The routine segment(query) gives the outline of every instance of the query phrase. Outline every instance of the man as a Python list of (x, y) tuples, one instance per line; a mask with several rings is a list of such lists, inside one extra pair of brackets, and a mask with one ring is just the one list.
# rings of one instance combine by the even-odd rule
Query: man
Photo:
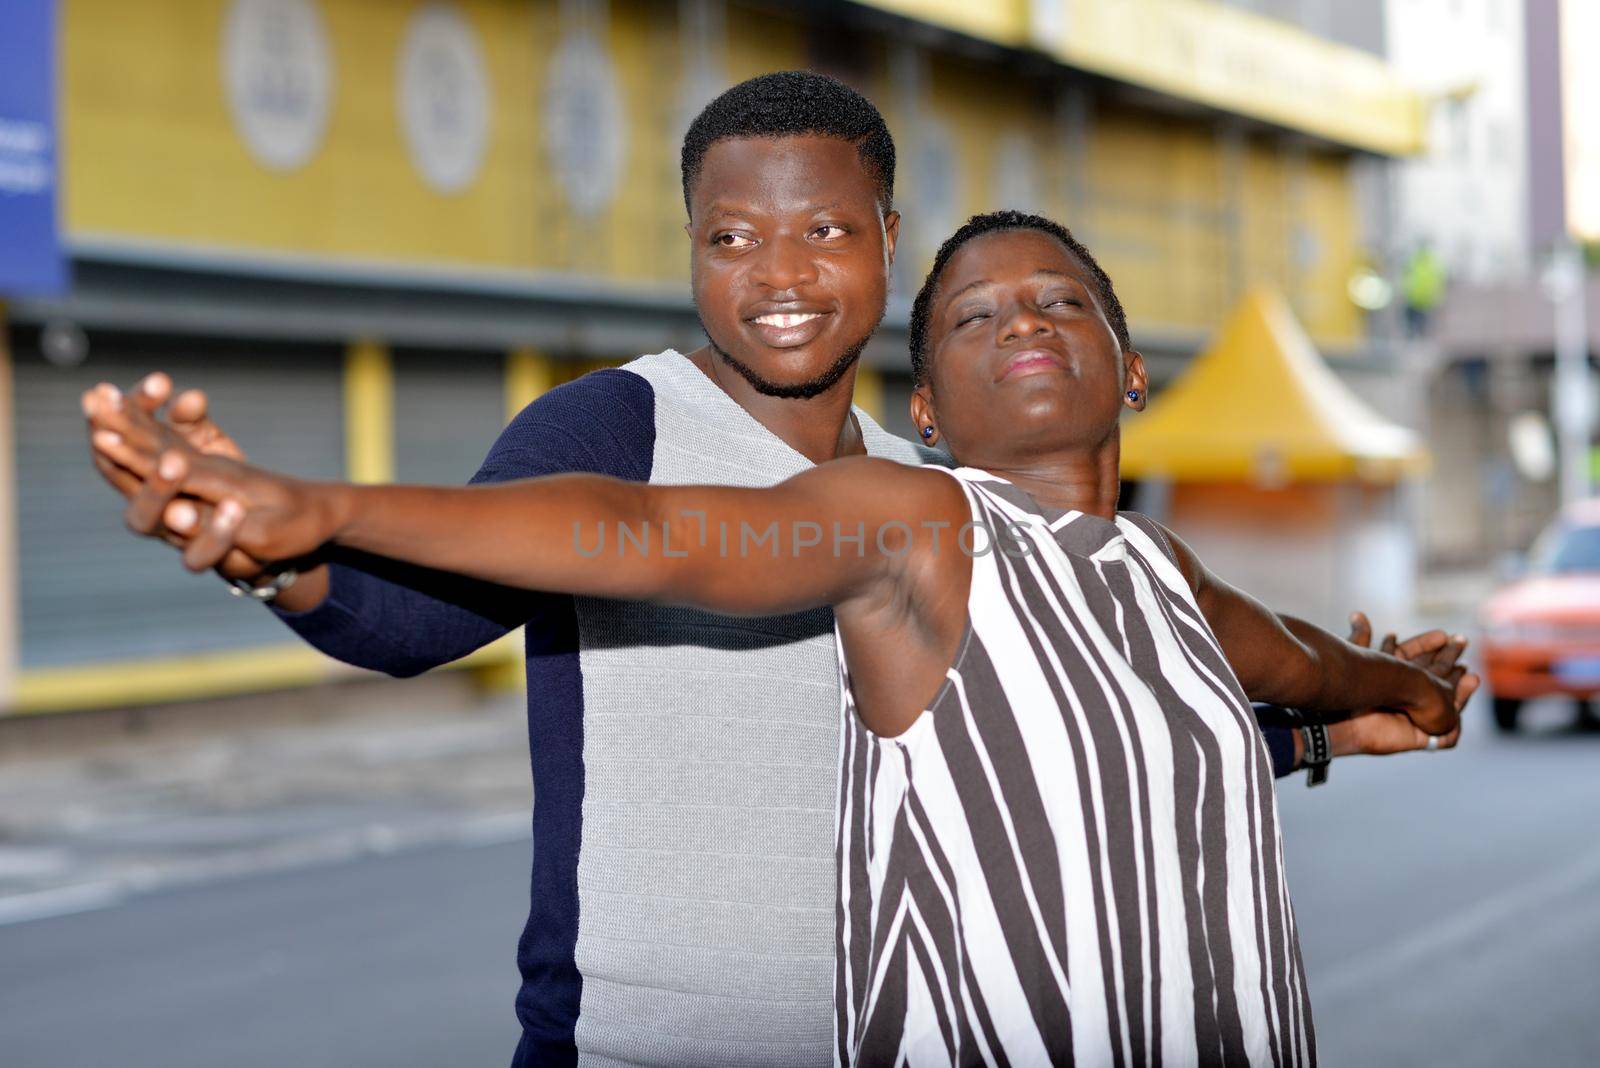
[[(305, 562), (292, 585), (237, 554), (222, 563), (223, 574), (265, 590), (282, 587), (273, 608), (305, 640), (342, 661), (407, 676), (453, 660), (526, 623), (530, 742), (536, 796), (531, 911), (518, 952), (523, 981), (516, 1008), (524, 1029), (516, 1064), (830, 1064), (834, 899), (833, 798), (838, 750), (838, 693), (831, 619), (825, 610), (769, 619), (735, 619), (650, 605), (529, 594), (352, 556)], [(883, 314), (900, 217), (892, 208), (895, 149), (880, 114), (861, 95), (821, 75), (790, 71), (750, 80), (715, 99), (689, 129), (681, 155), (694, 296), (710, 344), (688, 355), (662, 352), (557, 388), (530, 405), (504, 431), (473, 481), (498, 481), (573, 470), (657, 483), (772, 484), (834, 457), (871, 454), (914, 464), (938, 455), (890, 436), (850, 403), (857, 358)], [(1347, 750), (1418, 747), (1410, 723), (1383, 716), (1379, 732), (1342, 726), (1334, 737)], [(173, 421), (203, 448), (237, 448), (205, 415), (204, 398), (190, 393), (173, 404)], [(133, 526), (178, 542), (199, 524), (194, 505), (179, 500), (162, 512), (129, 515)], [(170, 386), (159, 378), (134, 398), (150, 408), (165, 400)], [(1296, 733), (1274, 732), (1279, 763), (1290, 764)], [(98, 456), (103, 473), (129, 494), (138, 483)], [(1455, 647), (1433, 635), (1428, 653)]]

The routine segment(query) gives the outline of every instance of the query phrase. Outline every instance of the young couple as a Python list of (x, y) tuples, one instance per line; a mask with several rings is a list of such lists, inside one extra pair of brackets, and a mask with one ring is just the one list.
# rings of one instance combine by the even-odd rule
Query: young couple
[[(1421, 667), (1272, 614), (1216, 578), (1156, 523), (1116, 510), (1118, 415), (1144, 403), (1145, 378), (1109, 279), (1064, 229), (1012, 212), (976, 218), (947, 242), (916, 302), (912, 321), (913, 415), (925, 440), (950, 449), (951, 471), (849, 407), (855, 360), (882, 315), (899, 217), (890, 209), (894, 151), (879, 114), (859, 95), (822, 76), (788, 72), (747, 81), (711, 104), (691, 128), (682, 155), (695, 299), (711, 344), (687, 356), (666, 351), (552, 391), (512, 421), (469, 489), (314, 485), (247, 467), (193, 392), (174, 400), (166, 426), (150, 416), (171, 391), (158, 377), (125, 399), (107, 386), (86, 394), (98, 466), (130, 498), (129, 523), (181, 546), (185, 561), (269, 589), (300, 564), (274, 607), (301, 636), (341, 659), (406, 675), (449, 661), (525, 622), (535, 791), (533, 905), (521, 948), (521, 1064), (897, 1063), (1280, 1063), (1315, 1059), (1308, 1002), (1282, 866), (1268, 754), (1247, 697), (1314, 712), (1374, 708), (1333, 728), (1340, 751), (1392, 752), (1454, 741), (1459, 706), (1476, 682), (1454, 663), (1463, 643), (1432, 632), (1400, 649)], [(652, 531), (649, 548), (592, 550), (595, 526)], [(713, 531), (775, 528), (775, 541), (726, 547)]]

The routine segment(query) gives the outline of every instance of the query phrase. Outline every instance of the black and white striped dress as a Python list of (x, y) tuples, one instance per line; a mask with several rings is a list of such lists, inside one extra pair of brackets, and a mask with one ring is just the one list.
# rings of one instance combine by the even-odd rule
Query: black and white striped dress
[(974, 558), (966, 635), (944, 685), (926, 712), (899, 738), (881, 739), (859, 725), (845, 672), (838, 849), (840, 882), (836, 968), (837, 1060), (844, 1064), (1314, 1065), (1312, 1020), (1282, 859), (1270, 760), (1248, 704), (1158, 527), (1142, 516), (1124, 512), (1114, 520), (1044, 508), (1009, 482), (979, 470), (960, 469), (983, 551), (986, 530), (1013, 532), (1002, 548)]

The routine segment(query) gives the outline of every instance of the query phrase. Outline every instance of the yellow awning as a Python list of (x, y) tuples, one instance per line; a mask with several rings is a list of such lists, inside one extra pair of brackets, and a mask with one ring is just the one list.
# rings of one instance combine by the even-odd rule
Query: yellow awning
[(1166, 478), (1176, 481), (1247, 481), (1274, 484), (1302, 481), (1390, 481), (1427, 470), (1429, 456), (1414, 432), (1388, 421), (1353, 393), (1323, 361), (1280, 294), (1265, 288), (1248, 292), (1207, 347), (1169, 388), (1156, 392), (1146, 413), (1124, 418), (1121, 471), (1125, 479)]

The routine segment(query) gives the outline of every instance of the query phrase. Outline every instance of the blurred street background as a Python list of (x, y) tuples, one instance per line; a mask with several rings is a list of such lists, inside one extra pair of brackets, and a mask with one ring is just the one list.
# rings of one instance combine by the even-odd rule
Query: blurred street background
[(1324, 1062), (1330, 1065), (1600, 1064), (1600, 835), (1600, 730), (1600, 516), (1592, 356), (1600, 340), (1600, 4), (1591, 0), (811, 0), (10, 0), (0, 7), (0, 1066), (497, 1065), (516, 1044), (514, 943), (526, 910), (530, 790), (519, 634), (420, 680), (379, 679), (328, 661), (212, 577), (186, 575), (166, 547), (126, 534), (115, 497), (90, 467), (77, 395), (101, 379), (128, 386), (154, 368), (209, 391), (217, 418), (259, 462), (311, 477), (464, 482), (507, 419), (547, 388), (639, 354), (702, 344), (689, 293), (677, 149), (691, 117), (727, 85), (766, 71), (807, 66), (847, 80), (882, 107), (900, 150), (896, 204), (905, 218), (889, 314), (863, 359), (856, 402), (909, 438), (906, 311), (937, 244), (971, 212), (1032, 209), (1068, 223), (1108, 268), (1155, 378), (1149, 411), (1124, 426), (1129, 505), (1164, 519), (1219, 573), (1276, 607), (1342, 632), (1353, 608), (1401, 634), (1437, 624), (1468, 634), (1486, 679), (1456, 753), (1336, 762), (1327, 788), (1279, 782), (1285, 841)]

